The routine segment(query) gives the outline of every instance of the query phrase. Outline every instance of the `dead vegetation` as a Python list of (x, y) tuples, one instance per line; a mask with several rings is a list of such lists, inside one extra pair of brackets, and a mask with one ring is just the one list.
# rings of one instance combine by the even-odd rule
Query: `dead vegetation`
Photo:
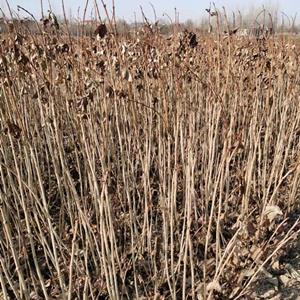
[(76, 39), (57, 34), (23, 35), (14, 32), (2, 37), (0, 49), (0, 100), (0, 280), (3, 299), (248, 299), (253, 299), (253, 285), (263, 269), (273, 273), (274, 264), (280, 269), (284, 250), (297, 236), (299, 231), (300, 161), (299, 48), (286, 38), (255, 39), (241, 38), (230, 35), (225, 39), (197, 35), (187, 32), (167, 39), (146, 28), (130, 39), (109, 35), (106, 25), (96, 29), (98, 37)]

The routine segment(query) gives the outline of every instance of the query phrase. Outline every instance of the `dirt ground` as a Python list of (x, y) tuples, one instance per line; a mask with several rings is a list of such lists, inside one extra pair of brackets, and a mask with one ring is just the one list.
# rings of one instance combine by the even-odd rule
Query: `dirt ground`
[(300, 236), (298, 240), (288, 247), (288, 249), (285, 254), (280, 257), (273, 268), (271, 266), (270, 270), (264, 270), (261, 275), (259, 279), (255, 283), (253, 288), (254, 292), (254, 296), (253, 299), (264, 299), (279, 300), (283, 299), (292, 300), (300, 300)]

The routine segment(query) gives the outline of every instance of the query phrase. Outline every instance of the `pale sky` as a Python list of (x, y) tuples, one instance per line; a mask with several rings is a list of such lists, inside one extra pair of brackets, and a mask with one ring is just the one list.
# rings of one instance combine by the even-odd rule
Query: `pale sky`
[[(142, 6), (147, 17), (152, 21), (154, 20), (154, 14), (150, 2), (155, 7), (156, 11), (157, 17), (161, 18), (165, 12), (173, 19), (175, 6), (179, 12), (181, 21), (185, 21), (186, 19), (199, 20), (205, 13), (205, 8), (209, 7), (210, 0), (126, 0), (115, 0), (116, 12), (118, 17), (130, 21), (134, 21), (135, 12), (138, 19), (141, 16), (140, 5)], [(296, 12), (300, 14), (300, 0), (254, 0), (250, 1), (244, 0), (214, 0), (217, 7), (221, 9), (223, 5), (229, 11), (239, 9), (247, 12), (255, 7), (270, 6), (279, 8), (279, 12), (284, 11), (288, 16), (294, 16)], [(19, 5), (25, 8), (38, 17), (40, 17), (40, 0), (8, 0), (12, 8), (17, 11), (16, 7)], [(72, 13), (73, 18), (77, 16), (79, 7), (79, 15), (82, 17), (85, 4), (85, 0), (64, 0), (68, 17)], [(52, 8), (58, 15), (62, 13), (61, 4), (62, 0), (43, 0), (45, 10), (48, 9), (48, 1), (50, 1)], [(94, 0), (89, 0), (90, 4), (87, 17), (90, 18), (93, 7)], [(0, 0), (0, 7), (7, 13), (5, 0)], [(103, 10), (101, 5), (101, 1), (97, 0), (103, 16)], [(112, 0), (104, 0), (104, 2), (108, 4), (108, 8)], [(300, 15), (297, 19), (299, 24)]]

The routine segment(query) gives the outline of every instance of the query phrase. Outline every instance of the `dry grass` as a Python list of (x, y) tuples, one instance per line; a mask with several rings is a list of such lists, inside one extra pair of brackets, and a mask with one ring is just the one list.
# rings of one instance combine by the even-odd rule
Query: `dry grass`
[(290, 241), (296, 238), (300, 227), (297, 213), (300, 197), (300, 159), (299, 50), (288, 37), (253, 40), (230, 37), (216, 42), (214, 37), (198, 37), (199, 44), (191, 43), (188, 35), (180, 44), (176, 35), (168, 40), (146, 29), (135, 38), (125, 39), (108, 36), (99, 41), (85, 38), (76, 40), (48, 34), (38, 36), (9, 34), (1, 39), (0, 132), (0, 281), (3, 299), (239, 299), (251, 295), (251, 287), (260, 271), (270, 267)]

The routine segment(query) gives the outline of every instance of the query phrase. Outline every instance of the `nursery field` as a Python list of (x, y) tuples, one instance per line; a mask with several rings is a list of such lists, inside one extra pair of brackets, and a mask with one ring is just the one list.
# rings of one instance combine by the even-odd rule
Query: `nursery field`
[(168, 37), (162, 35), (153, 27), (145, 26), (136, 32), (118, 36), (99, 27), (96, 35), (77, 38), (73, 35), (46, 32), (35, 34), (13, 30), (0, 38), (0, 299), (283, 299), (295, 299), (299, 295), (300, 265), (298, 236), (300, 229), (300, 44), (293, 36), (250, 37), (233, 35), (205, 35), (177, 29)]

